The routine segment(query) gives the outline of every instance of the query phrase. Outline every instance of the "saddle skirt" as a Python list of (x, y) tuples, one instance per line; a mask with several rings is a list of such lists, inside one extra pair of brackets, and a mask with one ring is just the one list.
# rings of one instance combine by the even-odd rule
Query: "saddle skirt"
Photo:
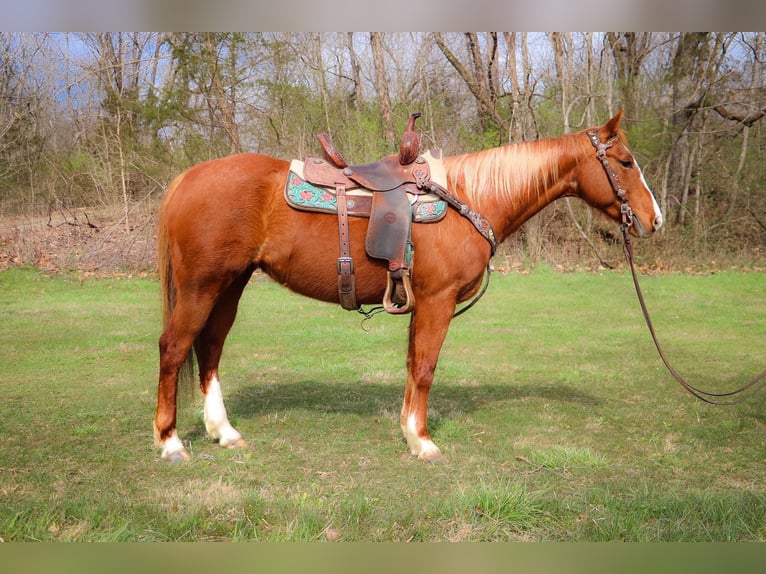
[[(293, 208), (304, 211), (333, 214), (337, 214), (337, 198), (334, 185), (316, 185), (307, 180), (304, 170), (306, 162), (299, 160), (292, 160), (284, 192), (285, 201)], [(447, 203), (435, 193), (423, 193), (415, 188), (411, 191), (405, 187), (411, 208), (411, 220), (416, 223), (430, 223), (440, 221), (446, 215)], [(349, 216), (369, 218), (372, 210), (374, 192), (369, 190), (350, 180), (346, 190), (346, 201)], [(435, 156), (430, 150), (422, 155), (429, 167), (432, 181), (446, 187), (446, 174), (439, 152)], [(305, 161), (324, 161), (310, 158)]]

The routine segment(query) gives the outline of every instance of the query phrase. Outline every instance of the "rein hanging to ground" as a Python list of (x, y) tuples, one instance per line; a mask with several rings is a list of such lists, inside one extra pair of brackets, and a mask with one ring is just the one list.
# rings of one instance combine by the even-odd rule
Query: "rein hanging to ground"
[(715, 405), (732, 405), (740, 403), (749, 398), (751, 395), (744, 396), (729, 400), (720, 400), (729, 397), (734, 397), (750, 389), (759, 383), (763, 383), (766, 379), (766, 370), (761, 373), (744, 385), (732, 391), (717, 393), (706, 391), (698, 388), (689, 383), (675, 370), (666, 357), (659, 342), (652, 322), (639, 284), (632, 251), (632, 246), (628, 232), (629, 226), (623, 226), (624, 252), (630, 268), (634, 284), (644, 318), (655, 346), (662, 361), (670, 373), (683, 388), (698, 399), (704, 402)]
[(654, 344), (663, 363), (669, 372), (684, 389), (701, 401), (715, 405), (732, 405), (740, 403), (749, 398), (750, 395), (724, 400), (728, 397), (734, 397), (741, 394), (766, 380), (766, 370), (761, 373), (744, 385), (732, 391), (717, 393), (702, 390), (687, 382), (674, 368), (666, 357), (659, 342), (641, 290), (635, 266), (629, 230), (633, 222), (633, 214), (626, 198), (626, 192), (622, 187), (618, 176), (609, 163), (606, 156), (606, 150), (613, 145), (615, 137), (604, 143), (600, 141), (597, 133), (594, 129), (588, 133), (590, 141), (596, 149), (597, 156), (603, 166), (612, 187), (621, 202), (621, 229), (623, 237), (625, 257), (629, 264), (634, 285), (642, 312)]

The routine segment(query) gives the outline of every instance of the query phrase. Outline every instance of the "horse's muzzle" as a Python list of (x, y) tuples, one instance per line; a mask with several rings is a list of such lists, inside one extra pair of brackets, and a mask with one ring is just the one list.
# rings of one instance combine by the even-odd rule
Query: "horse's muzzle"
[(632, 221), (633, 225), (632, 226), (635, 232), (638, 237), (649, 237), (663, 225), (663, 220), (662, 215), (657, 215), (652, 223), (652, 228), (647, 230), (645, 226), (641, 223), (640, 219), (633, 213)]

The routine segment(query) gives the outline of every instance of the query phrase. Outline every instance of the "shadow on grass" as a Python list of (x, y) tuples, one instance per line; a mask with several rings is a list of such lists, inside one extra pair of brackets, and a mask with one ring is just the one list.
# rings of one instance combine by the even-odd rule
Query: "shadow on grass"
[[(404, 392), (404, 383), (364, 383), (322, 382), (314, 380), (300, 380), (292, 382), (268, 383), (248, 386), (227, 398), (227, 411), (234, 417), (246, 418), (298, 409), (320, 412), (365, 415), (376, 415), (384, 411), (399, 412)], [(521, 385), (492, 383), (470, 386), (445, 383), (437, 383), (431, 389), (429, 407), (439, 411), (441, 417), (448, 417), (455, 413), (470, 413), (488, 404), (503, 401), (521, 401), (527, 398), (539, 398), (548, 401), (567, 403), (578, 403), (588, 407), (603, 403), (603, 398), (583, 392), (564, 383), (534, 385), (530, 384)]]

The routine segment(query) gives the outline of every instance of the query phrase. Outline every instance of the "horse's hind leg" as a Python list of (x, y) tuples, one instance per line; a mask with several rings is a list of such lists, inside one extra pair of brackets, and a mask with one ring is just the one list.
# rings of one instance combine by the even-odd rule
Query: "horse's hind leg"
[(188, 460), (189, 456), (177, 434), (176, 423), (177, 406), (176, 402), (179, 374), (188, 357), (197, 334), (202, 330), (214, 301), (211, 297), (190, 297), (180, 295), (171, 317), (159, 341), (160, 362), (157, 405), (154, 421), (155, 442), (162, 448), (162, 459), (172, 461)]
[(237, 278), (220, 296), (195, 344), (195, 350), (198, 360), (200, 375), (200, 387), (204, 397), (204, 421), (208, 435), (225, 447), (241, 447), (246, 445), (238, 431), (230, 424), (223, 401), (218, 368), (225, 340), (235, 320), (239, 300), (252, 272), (250, 271)]

